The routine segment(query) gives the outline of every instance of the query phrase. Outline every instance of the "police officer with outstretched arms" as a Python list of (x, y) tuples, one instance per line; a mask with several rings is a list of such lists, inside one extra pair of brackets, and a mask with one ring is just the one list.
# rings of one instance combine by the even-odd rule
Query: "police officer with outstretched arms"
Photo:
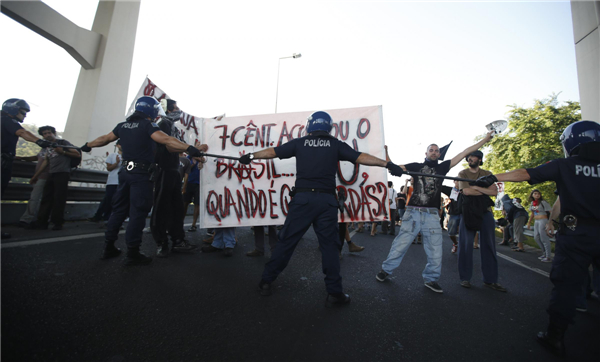
[(564, 335), (576, 312), (576, 297), (581, 294), (583, 281), (591, 262), (600, 265), (600, 191), (600, 128), (600, 124), (590, 121), (578, 121), (568, 126), (560, 137), (566, 158), (555, 160), (534, 168), (519, 169), (502, 174), (483, 176), (473, 183), (478, 186), (487, 187), (498, 181), (528, 181), (531, 185), (547, 181), (555, 181), (561, 202), (560, 209), (560, 226), (557, 236), (556, 248), (550, 278), (554, 286), (547, 311), (549, 315), (549, 324), (547, 331), (538, 333), (537, 339), (546, 348), (558, 355), (565, 356)]
[(126, 232), (127, 255), (125, 261), (125, 265), (143, 265), (151, 263), (152, 259), (139, 252), (147, 216), (153, 204), (153, 181), (151, 177), (154, 167), (154, 160), (157, 143), (165, 145), (170, 152), (186, 152), (194, 157), (199, 157), (203, 155), (201, 151), (165, 134), (154, 121), (159, 114), (165, 115), (160, 104), (154, 97), (145, 96), (138, 99), (135, 104), (135, 112), (124, 122), (118, 124), (111, 132), (85, 144), (81, 149), (85, 152), (89, 152), (92, 148), (104, 146), (118, 139), (121, 140), (123, 164), (119, 173), (119, 185), (113, 200), (113, 211), (107, 224), (105, 247), (102, 259), (108, 259), (120, 255), (121, 250), (115, 247), (115, 242), (118, 238), (119, 230), (129, 211), (129, 221)]
[(266, 264), (259, 286), (261, 295), (271, 295), (271, 284), (286, 267), (300, 239), (312, 224), (317, 236), (322, 254), (322, 265), (328, 297), (326, 302), (328, 306), (347, 304), (351, 301), (349, 295), (343, 293), (338, 252), (341, 245), (338, 236), (338, 202), (336, 198), (336, 185), (335, 178), (339, 160), (371, 166), (387, 167), (394, 176), (402, 176), (402, 170), (399, 166), (365, 153), (357, 152), (347, 144), (329, 135), (333, 124), (331, 116), (327, 112), (319, 111), (308, 117), (306, 128), (306, 136), (292, 140), (278, 147), (265, 149), (258, 152), (242, 155), (239, 163), (248, 164), (255, 159), (271, 159), (276, 157), (280, 159), (296, 157), (296, 170), (295, 193), (291, 202), (289, 211), (270, 260)]
[[(52, 146), (51, 142), (39, 138), (30, 132), (26, 130), (20, 125), (24, 120), (28, 112), (30, 112), (30, 107), (25, 100), (17, 98), (12, 98), (7, 100), (2, 104), (1, 117), (1, 196), (3, 197), (4, 192), (8, 185), (11, 179), (13, 161), (16, 155), (16, 147), (19, 137), (36, 144), (43, 148)], [(2, 239), (10, 238), (11, 234), (2, 232)]]

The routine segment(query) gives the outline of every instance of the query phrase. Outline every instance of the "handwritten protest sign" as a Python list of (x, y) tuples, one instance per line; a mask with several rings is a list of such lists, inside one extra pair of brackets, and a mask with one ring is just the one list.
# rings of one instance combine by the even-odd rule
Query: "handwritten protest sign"
[[(236, 161), (224, 159), (209, 159), (201, 173), (201, 227), (228, 227), (282, 224), (289, 210), (290, 199), (289, 194), (295, 182), (295, 158), (281, 160), (277, 158), (270, 160), (255, 160), (249, 165), (243, 165)], [(237, 157), (245, 153), (254, 152), (270, 147), (275, 147), (305, 135), (306, 119), (313, 111), (304, 112), (223, 118), (219, 121), (212, 119), (203, 119), (201, 131), (201, 141), (209, 146), (209, 153)], [(376, 221), (389, 220), (389, 203), (387, 199), (387, 172), (386, 168), (362, 166), (343, 161), (338, 164), (337, 189), (347, 192), (344, 214), (340, 214), (340, 221)], [(331, 134), (360, 152), (366, 152), (385, 160), (382, 114), (381, 106), (348, 109), (328, 110), (335, 123)]]

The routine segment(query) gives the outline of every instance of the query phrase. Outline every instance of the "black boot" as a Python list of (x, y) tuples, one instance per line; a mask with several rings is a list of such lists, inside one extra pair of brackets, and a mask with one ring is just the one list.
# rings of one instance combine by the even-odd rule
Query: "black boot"
[(262, 296), (269, 296), (272, 294), (271, 283), (261, 280), (258, 287), (259, 291)]
[(105, 242), (105, 248), (102, 256), (101, 259), (104, 260), (116, 257), (120, 255), (121, 254), (121, 250), (114, 245), (115, 241), (111, 241), (107, 240)]
[(152, 260), (152, 258), (148, 257), (140, 252), (139, 247), (135, 247), (133, 248), (128, 248), (127, 255), (124, 264), (127, 266), (141, 265), (145, 265), (149, 264)]
[(539, 332), (537, 336), (537, 341), (543, 346), (551, 352), (556, 355), (560, 357), (565, 357), (566, 353), (564, 343), (564, 334), (567, 329), (560, 328), (552, 324), (551, 323), (548, 327), (546, 332)]
[(341, 293), (338, 293), (334, 294), (328, 294), (326, 301), (326, 306), (329, 307), (334, 307), (344, 305), (350, 303), (351, 299), (349, 295), (347, 294)]
[(157, 257), (164, 258), (166, 258), (168, 255), (169, 251), (169, 247), (168, 242), (164, 242), (160, 244), (159, 243), (157, 253)]

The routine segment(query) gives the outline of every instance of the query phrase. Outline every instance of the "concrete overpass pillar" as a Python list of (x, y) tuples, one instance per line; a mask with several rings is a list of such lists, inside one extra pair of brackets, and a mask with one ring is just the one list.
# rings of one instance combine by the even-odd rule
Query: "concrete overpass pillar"
[(600, 1), (577, 1), (571, 0), (571, 5), (573, 25), (579, 88), (582, 119), (600, 122), (600, 33), (598, 28), (600, 24)]
[[(127, 97), (140, 5), (140, 0), (131, 0), (127, 1), (99, 1), (92, 31), (102, 36), (94, 69), (81, 68), (74, 94), (64, 133), (65, 138), (77, 146), (81, 145), (111, 131), (117, 123), (123, 122), (127, 107)], [(114, 146), (110, 145), (106, 147), (94, 149), (91, 157), (85, 153), (81, 167), (95, 169), (105, 169), (105, 158), (106, 152), (112, 152)]]

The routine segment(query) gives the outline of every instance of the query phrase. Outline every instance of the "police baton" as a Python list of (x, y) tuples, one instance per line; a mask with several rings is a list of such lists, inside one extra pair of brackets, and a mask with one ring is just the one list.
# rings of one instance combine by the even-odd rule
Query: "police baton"
[(442, 175), (434, 174), (430, 174), (418, 172), (410, 171), (403, 171), (403, 174), (405, 174), (413, 176), (419, 176), (430, 177), (446, 179), (458, 181), (470, 182), (474, 182), (476, 180), (471, 179), (461, 178)]
[(221, 158), (234, 160), (239, 161), (240, 158), (239, 157), (235, 157), (222, 155), (218, 155), (206, 153), (202, 152), (202, 156), (200, 157), (209, 156), (207, 157)]

